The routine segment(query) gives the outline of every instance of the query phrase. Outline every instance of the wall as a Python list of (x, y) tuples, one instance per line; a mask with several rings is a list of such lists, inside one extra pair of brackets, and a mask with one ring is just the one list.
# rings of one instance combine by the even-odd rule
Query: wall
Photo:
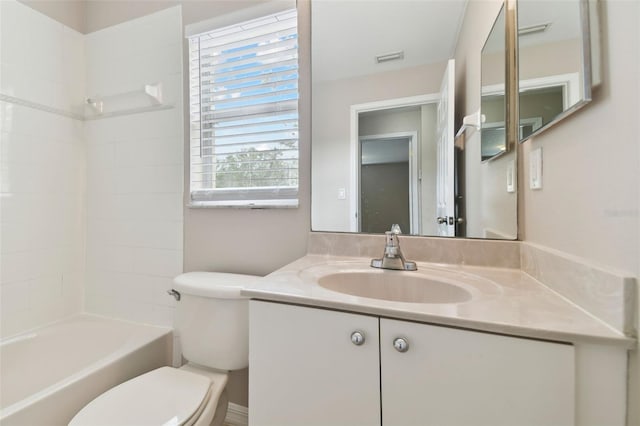
[[(593, 93), (593, 102), (561, 123), (522, 145), (522, 165), (525, 181), (520, 186), (523, 198), (523, 215), (522, 228), (524, 241), (538, 244), (577, 256), (588, 263), (625, 272), (632, 276), (639, 277), (640, 254), (639, 249), (640, 236), (639, 215), (640, 177), (640, 123), (638, 119), (640, 108), (640, 33), (637, 26), (640, 21), (640, 3), (631, 1), (601, 1), (603, 65), (603, 84)], [(527, 185), (529, 152), (540, 146), (543, 150), (543, 189), (531, 191)], [(630, 402), (640, 400), (640, 375), (637, 349), (631, 356)], [(632, 403), (628, 424), (640, 424), (640, 406)]]
[(20, 2), (41, 13), (81, 33), (85, 33), (86, 11), (86, 1), (82, 0), (58, 0), (54, 1), (48, 0), (19, 0)]
[[(211, 209), (184, 208), (185, 225), (184, 229), (185, 271), (200, 270), (232, 272), (265, 275), (305, 254), (309, 224), (310, 187), (309, 178), (310, 147), (309, 94), (309, 3), (302, 1), (298, 3), (299, 23), (299, 88), (300, 93), (299, 110), (299, 207), (292, 209), (229, 209), (223, 208)], [(183, 2), (184, 15), (193, 16), (196, 6), (201, 20), (227, 13), (237, 12), (248, 7), (265, 2), (241, 2), (215, 1), (208, 4), (208, 8), (195, 2)], [(185, 167), (185, 182), (188, 178), (188, 167)], [(185, 206), (188, 193), (185, 188)], [(185, 143), (185, 152), (188, 147)]]
[[(507, 169), (516, 157), (511, 153), (485, 163), (481, 162), (480, 132), (472, 130), (465, 132), (464, 153), (463, 157), (465, 174), (463, 185), (463, 192), (466, 214), (466, 229), (468, 237), (483, 237), (487, 235), (500, 235), (505, 238), (515, 239), (517, 235), (517, 193), (508, 193), (506, 186)], [(497, 0), (477, 2), (472, 1), (468, 3), (462, 28), (456, 48), (456, 123), (461, 124), (463, 116), (475, 113), (480, 107), (481, 74), (480, 69), (482, 48), (503, 3)]]
[(317, 124), (313, 128), (313, 153), (312, 182), (321, 184), (314, 185), (312, 195), (312, 230), (342, 231), (349, 231), (349, 203), (350, 195), (347, 191), (347, 200), (337, 200), (336, 193), (338, 188), (349, 188), (350, 176), (350, 109), (352, 105), (404, 97), (438, 93), (440, 84), (446, 64), (442, 63), (410, 68), (398, 71), (382, 73), (369, 76), (330, 81), (315, 82), (313, 89), (313, 122)]
[[(201, 270), (210, 270), (264, 275), (288, 263), (306, 252), (306, 240), (309, 227), (309, 132), (309, 109), (304, 100), (309, 98), (305, 76), (309, 74), (308, 61), (308, 6), (306, 2), (300, 2), (299, 7), (301, 31), (300, 44), (301, 86), (300, 119), (300, 207), (296, 209), (266, 209), (262, 210), (238, 209), (184, 209), (184, 271)], [(176, 4), (182, 5), (182, 25), (188, 24), (235, 12), (263, 3), (266, 0), (246, 1), (214, 0), (201, 1), (185, 1), (105, 2), (91, 2), (87, 10), (86, 30), (91, 31), (128, 20)], [(188, 166), (185, 166), (184, 182), (188, 182)], [(184, 139), (188, 140), (188, 126), (184, 127)], [(188, 111), (185, 111), (185, 120), (188, 120)], [(189, 93), (185, 84), (184, 93)], [(274, 241), (278, 243), (274, 251)]]
[(88, 148), (87, 255), (86, 309), (91, 312), (142, 322), (168, 326), (172, 325), (174, 300), (166, 294), (174, 277), (182, 272), (182, 190), (183, 180), (182, 63), (181, 12), (178, 6), (91, 33), (86, 37), (87, 55), (87, 92), (92, 96), (105, 96), (105, 110), (115, 111), (149, 105), (144, 94), (122, 95), (128, 92), (140, 92), (145, 84), (161, 82), (165, 104), (174, 105), (172, 109), (124, 115), (87, 121), (85, 130)]
[[(569, 253), (602, 266), (624, 270), (637, 277), (639, 264), (638, 243), (640, 236), (638, 214), (640, 155), (638, 151), (638, 38), (639, 4), (631, 1), (602, 1), (601, 6), (603, 19), (604, 81), (590, 105), (562, 123), (523, 145), (520, 168), (526, 172), (528, 153), (532, 147), (544, 146), (544, 189), (530, 191), (524, 182), (520, 183), (522, 197), (520, 229), (524, 240)], [(61, 286), (65, 302), (57, 293), (36, 292), (34, 272), (23, 260), (40, 249), (28, 239), (12, 238), (11, 232), (31, 224), (43, 230), (56, 230), (47, 215), (57, 209), (52, 207), (64, 194), (44, 191), (33, 181), (57, 184), (61, 170), (72, 174), (83, 168), (82, 154), (78, 161), (58, 158), (57, 162), (66, 165), (51, 173), (47, 171), (33, 178), (24, 172), (26, 165), (41, 161), (22, 153), (15, 165), (6, 160), (6, 149), (13, 149), (11, 140), (19, 140), (17, 147), (56, 141), (76, 155), (83, 150), (74, 120), (59, 118), (2, 102), (2, 300), (2, 327), (14, 331), (54, 317), (48, 313), (65, 310), (64, 304), (69, 300), (71, 312), (80, 308), (81, 289)], [(189, 236), (185, 235), (185, 269), (214, 268), (227, 264), (239, 271), (252, 269), (244, 265), (256, 263), (255, 273), (265, 273), (303, 253), (309, 224), (310, 111), (309, 100), (309, 31), (308, 0), (299, 1), (302, 88), (301, 115), (301, 208), (294, 211), (185, 211), (185, 227), (190, 226)], [(457, 61), (457, 122), (463, 115), (476, 111), (480, 100), (465, 102), (466, 94), (479, 93), (479, 77), (474, 72), (474, 64), (479, 64), (479, 48), (490, 28), (500, 4), (495, 0), (490, 2), (469, 2), (470, 9), (481, 3), (490, 7), (467, 14), (478, 19), (465, 23), (465, 35), (461, 36)], [(239, 7), (237, 2), (221, 1), (195, 2), (183, 3), (183, 21), (190, 22)], [(63, 215), (77, 224), (83, 221), (83, 191), (76, 186), (84, 181), (80, 172), (66, 194), (77, 204)], [(88, 12), (87, 32), (119, 22), (97, 22), (115, 16), (93, 10)], [(636, 351), (632, 355), (631, 392), (630, 401), (638, 401), (640, 377)], [(34, 88), (54, 87), (39, 78), (33, 78), (22, 90), (45, 93)], [(3, 33), (10, 24), (5, 11), (14, 2), (3, 0), (0, 4)], [(24, 188), (5, 187), (13, 173), (23, 173), (17, 182), (32, 185)], [(5, 59), (7, 37), (2, 37), (2, 83), (8, 80)], [(636, 403), (630, 412), (629, 424), (640, 424), (640, 413)], [(74, 230), (71, 239), (62, 241), (62, 246), (72, 247), (83, 242)], [(40, 298), (54, 301), (50, 308), (36, 308), (35, 302)], [(24, 124), (15, 124), (15, 130), (8, 130), (7, 121), (11, 114)], [(125, 11), (129, 5), (121, 2), (101, 2)], [(57, 274), (66, 267), (55, 258), (51, 264)], [(326, 112), (321, 123), (340, 124), (331, 116)], [(7, 288), (5, 278), (17, 272), (18, 278)], [(477, 204), (482, 193), (468, 193), (468, 198)], [(82, 253), (72, 255), (74, 268), (81, 263)], [(135, 2), (139, 7), (158, 7), (151, 2)], [(17, 69), (15, 76), (35, 69), (29, 67)], [(35, 28), (48, 28), (41, 16)], [(479, 154), (469, 152), (471, 161), (478, 162)], [(44, 236), (36, 231), (18, 235), (35, 235), (36, 239)], [(479, 146), (468, 138), (467, 147)], [(47, 211), (36, 218), (34, 211)], [(54, 224), (62, 223), (54, 213)], [(35, 119), (41, 126), (31, 126)], [(501, 177), (495, 187), (502, 187)], [(30, 254), (13, 256), (22, 251)], [(25, 79), (13, 79), (18, 84)]]
[(81, 34), (13, 0), (2, 0), (0, 4), (0, 94), (5, 95), (0, 102), (0, 236), (0, 313), (0, 338), (69, 316), (82, 310), (84, 263), (85, 181), (85, 148), (81, 121), (71, 118), (82, 102), (84, 91), (84, 42)]

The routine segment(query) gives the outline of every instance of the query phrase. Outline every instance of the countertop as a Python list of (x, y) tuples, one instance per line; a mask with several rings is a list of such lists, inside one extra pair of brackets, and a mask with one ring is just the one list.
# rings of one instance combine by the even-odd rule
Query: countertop
[[(317, 278), (337, 270), (366, 270), (369, 266), (370, 259), (366, 258), (323, 255), (307, 255), (257, 281), (251, 286), (242, 290), (242, 294), (253, 299), (287, 303), (352, 312), (509, 335), (577, 344), (601, 344), (632, 348), (635, 344), (635, 339), (624, 335), (520, 270), (513, 269), (418, 262), (418, 273), (437, 276), (458, 281), (473, 294), (471, 300), (460, 303), (404, 303), (349, 295), (326, 289), (317, 284)], [(411, 274), (416, 272), (384, 271), (389, 274)]]

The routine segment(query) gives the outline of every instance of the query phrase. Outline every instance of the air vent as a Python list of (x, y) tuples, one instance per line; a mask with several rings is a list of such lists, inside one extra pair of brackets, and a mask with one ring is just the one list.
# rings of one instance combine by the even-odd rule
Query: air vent
[(396, 60), (400, 60), (404, 59), (404, 51), (399, 51), (390, 53), (386, 54), (378, 55), (375, 58), (377, 63), (379, 63), (391, 61)]

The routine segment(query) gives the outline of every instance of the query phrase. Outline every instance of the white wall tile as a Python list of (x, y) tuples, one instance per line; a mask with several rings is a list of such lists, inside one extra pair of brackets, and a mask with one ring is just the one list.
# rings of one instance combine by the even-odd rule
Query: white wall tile
[(32, 245), (33, 232), (32, 225), (26, 221), (10, 222), (2, 221), (0, 224), (0, 235), (2, 236), (0, 242), (0, 253), (9, 253), (29, 250)]
[[(1, 275), (3, 303), (1, 337), (59, 319), (82, 309), (84, 265), (85, 157), (82, 123), (66, 117), (23, 106), (2, 102), (2, 131), (0, 135), (2, 179), (0, 205), (1, 231)], [(84, 76), (82, 36), (71, 32), (55, 21), (14, 0), (3, 0), (0, 4), (2, 13), (0, 61), (2, 65), (0, 89), (4, 93), (52, 107), (66, 108), (69, 94), (64, 84), (66, 60), (81, 68), (76, 72)]]
[(174, 287), (173, 278), (149, 276), (145, 278), (148, 280), (150, 289), (150, 302), (155, 306), (171, 308), (175, 308), (177, 302), (174, 297), (166, 293)]
[(174, 314), (175, 308), (168, 307), (155, 304), (152, 307), (151, 313), (150, 322), (159, 326), (169, 327), (173, 327)]
[(2, 193), (0, 196), (0, 220), (3, 222), (7, 222), (11, 223), (18, 222), (31, 223), (34, 210), (35, 196), (31, 194), (17, 193)]
[(114, 195), (114, 200), (109, 200), (114, 210), (114, 219), (119, 220), (149, 221), (178, 222), (182, 222), (182, 194), (170, 193), (148, 193), (146, 194), (120, 194)]
[(170, 221), (137, 221), (127, 222), (125, 227), (129, 233), (131, 246), (159, 249), (169, 249), (182, 250), (182, 223)]
[(116, 148), (117, 144), (114, 142), (107, 142), (101, 143), (93, 141), (88, 141), (87, 146), (87, 165), (90, 170), (107, 169), (111, 169), (115, 168), (116, 162)]
[(35, 279), (30, 281), (29, 290), (29, 296), (30, 308), (43, 308), (52, 304), (51, 301), (56, 301), (61, 305), (65, 306), (62, 302), (63, 294), (63, 279), (62, 274), (49, 274), (47, 275), (42, 275)]
[(20, 281), (0, 286), (0, 305), (3, 315), (9, 315), (13, 313), (23, 311), (29, 309), (29, 281)]
[(183, 169), (181, 165), (167, 165), (163, 166), (144, 166), (133, 168), (120, 168), (116, 174), (116, 183), (115, 192), (121, 194), (127, 194), (136, 193), (140, 194), (149, 193), (180, 193), (182, 185)]
[(0, 255), (0, 283), (5, 284), (22, 281), (26, 281), (35, 277), (35, 272), (32, 267), (32, 258), (33, 256), (31, 252), (26, 251), (22, 252), (5, 253)]
[(31, 32), (29, 30), (29, 16), (27, 8), (16, 1), (1, 1), (0, 6), (2, 9), (0, 27), (2, 30), (3, 34), (11, 34), (11, 37), (4, 37), (0, 38), (0, 61), (3, 63), (11, 63), (15, 65), (24, 66), (30, 45)]
[(139, 248), (134, 254), (134, 263), (133, 268), (134, 272), (141, 274), (155, 276), (172, 278), (178, 275), (182, 272), (182, 252), (175, 250), (162, 250), (146, 248)]
[(0, 89), (3, 93), (62, 109), (83, 112), (86, 96), (117, 94), (161, 81), (166, 100), (176, 107), (169, 110), (81, 122), (30, 108), (2, 103), (2, 132), (0, 136), (0, 169), (2, 180), (0, 260), (3, 303), (12, 302), (13, 309), (3, 310), (1, 332), (3, 336), (79, 311), (82, 307), (91, 312), (162, 325), (171, 325), (175, 301), (165, 294), (174, 276), (182, 272), (182, 181), (183, 177), (182, 90), (182, 28), (179, 8), (173, 8), (84, 36), (13, 0), (2, 0), (0, 48)]
[(87, 169), (87, 191), (89, 195), (98, 194), (98, 195), (105, 194), (116, 194), (116, 174), (115, 169), (94, 167), (88, 166)]
[(133, 259), (134, 248), (125, 246), (109, 245), (96, 244), (87, 248), (87, 266), (96, 271), (103, 271), (125, 273), (129, 273), (133, 272)]
[[(174, 109), (115, 117), (87, 122), (85, 128), (88, 161), (87, 200), (87, 262), (86, 305), (88, 310), (135, 321), (149, 322), (160, 325), (171, 325), (174, 303), (159, 290), (166, 291), (174, 276), (182, 272), (182, 216), (183, 140), (181, 98), (182, 94), (182, 29), (179, 9), (173, 8), (89, 34), (85, 39), (87, 64), (86, 85), (88, 94), (111, 95), (139, 89), (145, 84), (162, 82), (164, 93), (178, 106)], [(129, 99), (112, 100), (111, 108), (125, 108)]]

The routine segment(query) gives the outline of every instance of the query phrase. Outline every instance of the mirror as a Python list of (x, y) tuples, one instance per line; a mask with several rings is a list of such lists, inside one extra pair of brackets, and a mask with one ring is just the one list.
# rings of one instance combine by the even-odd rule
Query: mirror
[(518, 26), (518, 53), (520, 142), (546, 129), (591, 101), (591, 46), (589, 34), (588, 4), (586, 0), (567, 0), (559, 2), (551, 2), (543, 0), (518, 0), (517, 6)]
[[(381, 1), (312, 0), (312, 231), (383, 233), (394, 223), (400, 223), (404, 234), (481, 237), (485, 236), (464, 234), (464, 219), (458, 216), (463, 201), (457, 192), (460, 170), (456, 168), (457, 152), (454, 148), (454, 120), (456, 77), (454, 58), (465, 18), (486, 29), (485, 37), (498, 11), (497, 3), (459, 0), (409, 1), (402, 0)], [(479, 67), (480, 46), (470, 43), (474, 50), (473, 66)], [(485, 9), (485, 14), (469, 13), (470, 4), (472, 10)], [(476, 41), (477, 35), (471, 34), (466, 39)], [(479, 80), (479, 68), (472, 70)]]
[(506, 133), (506, 110), (505, 87), (506, 80), (505, 71), (506, 50), (505, 23), (505, 9), (503, 5), (482, 49), (481, 58), (481, 112), (483, 119), (481, 119), (481, 160), (486, 161), (497, 158), (507, 152)]

